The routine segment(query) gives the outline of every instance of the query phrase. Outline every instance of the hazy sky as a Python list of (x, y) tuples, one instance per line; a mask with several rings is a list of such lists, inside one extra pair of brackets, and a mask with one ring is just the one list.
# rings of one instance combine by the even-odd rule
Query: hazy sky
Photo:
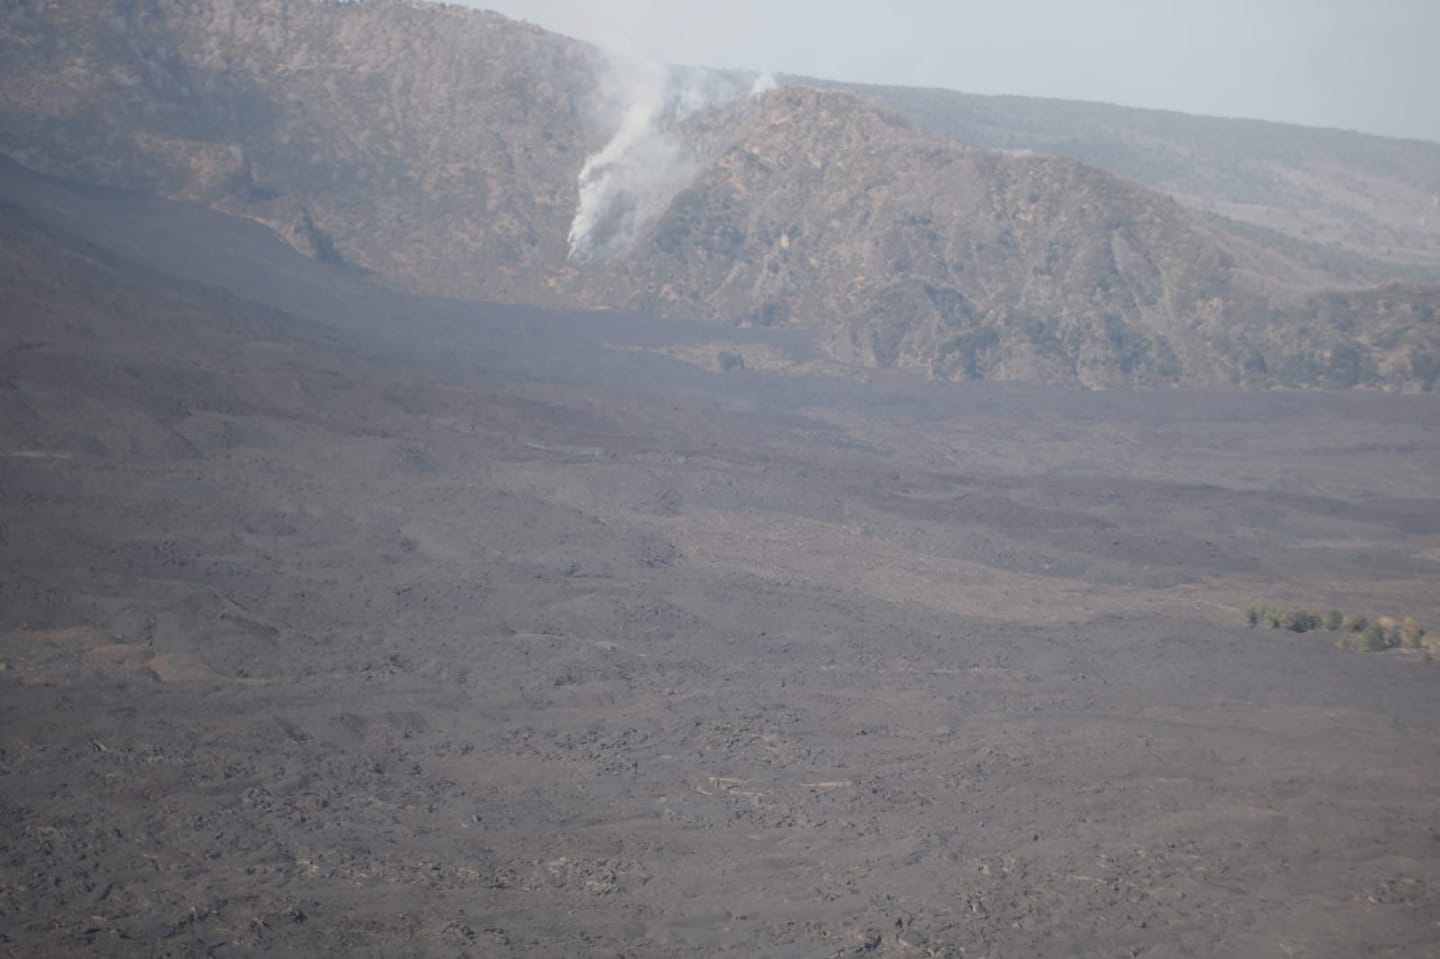
[(986, 0), (713, 0), (706, 4), (672, 0), (466, 0), (573, 36), (630, 49), (669, 62), (799, 73), (853, 81), (946, 87), (975, 93), (1008, 93), (1093, 100), (1227, 116), (1245, 116), (1440, 141), (1440, 0)]

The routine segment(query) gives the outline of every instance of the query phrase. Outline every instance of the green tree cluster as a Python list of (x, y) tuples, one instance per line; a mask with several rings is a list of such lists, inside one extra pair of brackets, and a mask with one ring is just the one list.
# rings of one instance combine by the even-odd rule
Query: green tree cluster
[(1400, 647), (1425, 650), (1433, 655), (1440, 651), (1440, 636), (1431, 636), (1414, 617), (1407, 617), (1397, 625), (1393, 619), (1357, 614), (1346, 614), (1337, 609), (1321, 612), (1316, 610), (1270, 606), (1251, 606), (1245, 613), (1246, 623), (1252, 627), (1263, 627), (1301, 633), (1320, 630), (1343, 633), (1342, 645), (1365, 651), (1380, 651)]
[(1301, 608), (1289, 608), (1270, 606), (1250, 607), (1246, 614), (1247, 623), (1252, 626), (1261, 626), (1274, 629), (1285, 629), (1300, 633), (1328, 627), (1329, 617), (1324, 614)]

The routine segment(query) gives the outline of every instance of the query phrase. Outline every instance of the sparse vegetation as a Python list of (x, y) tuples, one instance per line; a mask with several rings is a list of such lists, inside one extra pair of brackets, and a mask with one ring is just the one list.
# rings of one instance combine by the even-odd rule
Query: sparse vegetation
[(1297, 633), (1324, 631), (1340, 634), (1339, 645), (1360, 651), (1375, 652), (1398, 648), (1424, 650), (1429, 658), (1440, 654), (1440, 634), (1431, 634), (1411, 615), (1400, 621), (1388, 616), (1371, 616), (1363, 614), (1346, 614), (1337, 608), (1321, 613), (1317, 610), (1271, 606), (1252, 606), (1245, 611), (1245, 620), (1248, 626), (1282, 629)]

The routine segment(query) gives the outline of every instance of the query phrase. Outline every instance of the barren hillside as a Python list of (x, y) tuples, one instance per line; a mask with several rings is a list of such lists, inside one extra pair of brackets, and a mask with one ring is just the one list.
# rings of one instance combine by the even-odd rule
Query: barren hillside
[[(1200, 116), (1095, 103), (1008, 96), (983, 96), (946, 90), (825, 83), (856, 92), (911, 119), (916, 124), (976, 146), (1068, 156), (1166, 192), (1191, 207), (1249, 227), (1254, 236), (1337, 270), (1359, 276), (1440, 277), (1440, 144), (1253, 120)], [(819, 81), (793, 77), (796, 84), (813, 85)]]
[(979, 149), (913, 126), (856, 95), (799, 88), (745, 91), (743, 77), (654, 67), (634, 72), (590, 47), (492, 14), (413, 2), (8, 0), (0, 34), (8, 81), (0, 89), (0, 150), (40, 171), (198, 201), (260, 221), (315, 258), (409, 290), (532, 304), (597, 306), (819, 329), (835, 358), (876, 366), (911, 366), (947, 379), (1002, 378), (1093, 386), (1144, 384), (1429, 387), (1440, 360), (1434, 286), (1392, 285), (1382, 294), (1360, 292), (1355, 275), (1313, 256), (1291, 256), (1143, 186), (1077, 162)]

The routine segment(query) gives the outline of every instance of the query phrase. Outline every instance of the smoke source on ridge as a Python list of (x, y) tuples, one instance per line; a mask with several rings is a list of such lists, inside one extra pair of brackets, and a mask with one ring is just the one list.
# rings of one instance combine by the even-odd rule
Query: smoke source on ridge
[(629, 55), (609, 53), (607, 68), (601, 80), (602, 117), (615, 131), (608, 142), (586, 160), (579, 174), (579, 204), (569, 232), (569, 256), (575, 262), (603, 261), (626, 251), (698, 171), (700, 159), (697, 145), (686, 136), (685, 122), (701, 110), (771, 88), (775, 81), (767, 76), (751, 79), (700, 68), (671, 67)]

